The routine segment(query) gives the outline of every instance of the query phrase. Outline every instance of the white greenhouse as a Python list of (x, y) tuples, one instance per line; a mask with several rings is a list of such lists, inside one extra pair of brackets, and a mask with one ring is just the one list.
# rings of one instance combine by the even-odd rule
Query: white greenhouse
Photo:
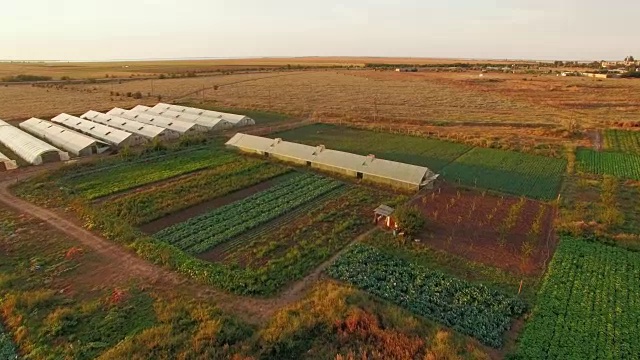
[(89, 156), (95, 154), (99, 154), (109, 149), (109, 145), (105, 143), (83, 134), (69, 129), (65, 127), (48, 121), (35, 118), (32, 118), (19, 124), (20, 128), (45, 141), (76, 156)]
[(69, 160), (69, 154), (64, 152), (41, 140), (1, 120), (0, 121), (0, 142), (6, 147), (18, 156), (30, 164), (35, 165), (39, 165), (46, 163)]
[(0, 154), (0, 172), (11, 170), (18, 168), (16, 161), (10, 159), (5, 155), (1, 153)]
[(100, 124), (64, 113), (55, 117), (51, 120), (52, 122), (64, 125), (68, 128), (72, 129), (116, 147), (134, 146), (146, 143), (148, 141), (141, 136)]
[(232, 128), (233, 124), (221, 119), (216, 119), (204, 116), (170, 111), (157, 111), (151, 108), (145, 107), (139, 105), (133, 108), (131, 111), (149, 115), (161, 116), (175, 120), (178, 120), (193, 123), (205, 127), (210, 131), (223, 131)]
[(98, 112), (90, 110), (80, 117), (100, 124), (105, 125), (139, 135), (149, 140), (164, 140), (179, 138), (179, 133), (154, 125), (145, 124), (140, 122)]
[(209, 117), (211, 118), (222, 119), (232, 124), (236, 127), (255, 125), (255, 120), (243, 115), (234, 114), (195, 108), (163, 103), (160, 103), (151, 108), (155, 111), (168, 111), (181, 112), (183, 113)]
[(131, 110), (127, 110), (119, 108), (115, 108), (106, 113), (109, 115), (117, 116), (123, 118), (140, 122), (146, 124), (155, 125), (178, 133), (182, 135), (200, 132), (205, 132), (209, 130), (206, 127), (193, 123), (182, 121), (161, 116), (136, 112)]

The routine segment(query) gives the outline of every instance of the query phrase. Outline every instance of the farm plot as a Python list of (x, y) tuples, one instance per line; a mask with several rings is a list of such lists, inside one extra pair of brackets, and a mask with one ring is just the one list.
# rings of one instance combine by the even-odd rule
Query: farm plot
[(220, 197), (233, 192), (265, 181), (290, 171), (290, 169), (247, 157), (241, 157), (235, 161), (170, 181), (154, 187), (120, 196), (101, 205), (104, 211), (110, 212), (135, 225), (145, 224), (149, 222), (199, 204), (208, 200)]
[(190, 254), (200, 254), (209, 250), (214, 247), (261, 225), (277, 218), (321, 196), (342, 186), (340, 182), (319, 176), (308, 174), (300, 174), (267, 190), (242, 200), (158, 232), (155, 237), (162, 241), (169, 243)]
[(580, 148), (577, 152), (576, 157), (580, 171), (603, 175), (609, 175), (626, 179), (640, 180), (640, 155), (628, 154), (616, 152), (599, 152), (589, 149)]
[(155, 182), (207, 168), (227, 164), (238, 159), (237, 155), (215, 148), (205, 148), (192, 151), (171, 155), (148, 158), (143, 158), (137, 161), (123, 162), (113, 165), (86, 170), (76, 174), (70, 173), (61, 180), (62, 185), (72, 188), (76, 192), (89, 199), (95, 199)]
[(561, 242), (551, 263), (530, 322), (526, 326), (518, 347), (517, 358), (527, 359), (637, 359), (640, 352), (640, 343), (637, 338), (640, 330), (640, 254), (626, 250), (566, 236)]
[(610, 151), (636, 154), (640, 154), (640, 132), (636, 131), (629, 131), (609, 129), (605, 131), (604, 142), (605, 140), (605, 148)]
[(555, 198), (558, 194), (563, 174), (566, 169), (567, 164), (565, 160), (494, 149), (476, 148), (461, 156), (442, 170), (442, 175), (447, 181), (516, 195), (522, 195), (533, 198), (547, 200)]
[(325, 198), (291, 217), (259, 229), (257, 232), (248, 237), (241, 237), (219, 246), (209, 253), (199, 256), (202, 258), (232, 267), (239, 266), (254, 272), (261, 279), (261, 283), (272, 292), (297, 279), (301, 278), (351, 241), (371, 227), (370, 216), (372, 209), (389, 198), (388, 194), (378, 191), (356, 187), (346, 187), (342, 192), (332, 193), (329, 199)]
[(418, 207), (429, 224), (428, 229), (419, 237), (424, 240), (424, 245), (417, 245), (443, 250), (474, 261), (516, 273), (532, 274), (544, 272), (544, 260), (549, 256), (555, 242), (549, 235), (555, 211), (551, 206), (522, 197), (496, 196), (484, 192), (444, 185), (419, 199), (414, 200), (413, 205)]
[(310, 145), (324, 145), (328, 148), (364, 155), (373, 154), (382, 159), (403, 162), (420, 166), (424, 166), (437, 171), (471, 149), (468, 145), (460, 144), (425, 138), (355, 129), (344, 127), (322, 124), (315, 124), (283, 132), (273, 135), (291, 141), (301, 142)]
[(420, 315), (433, 319), (466, 334), (476, 338), (485, 344), (497, 348), (502, 347), (504, 334), (510, 327), (512, 319), (524, 313), (526, 305), (520, 300), (489, 289), (481, 285), (474, 285), (463, 281), (386, 254), (374, 248), (364, 245), (354, 245), (327, 270), (330, 276), (346, 282)]

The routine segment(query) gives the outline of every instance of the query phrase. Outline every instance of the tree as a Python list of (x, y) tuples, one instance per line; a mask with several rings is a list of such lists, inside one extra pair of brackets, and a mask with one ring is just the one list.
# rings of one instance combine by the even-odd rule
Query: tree
[(395, 210), (394, 216), (400, 229), (404, 231), (407, 235), (412, 236), (416, 235), (423, 229), (425, 225), (425, 221), (421, 213), (417, 207), (403, 206)]

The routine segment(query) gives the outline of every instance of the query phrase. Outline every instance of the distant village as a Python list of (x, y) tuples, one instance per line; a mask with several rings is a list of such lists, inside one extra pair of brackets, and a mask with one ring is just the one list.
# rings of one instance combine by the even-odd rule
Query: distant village
[(367, 67), (379, 70), (385, 70), (394, 69), (398, 72), (439, 71), (451, 72), (480, 71), (481, 75), (485, 73), (493, 72), (533, 74), (548, 74), (566, 77), (567, 76), (580, 76), (598, 78), (640, 78), (640, 60), (635, 60), (634, 56), (628, 56), (622, 61), (548, 61), (526, 62), (506, 64), (487, 63), (483, 64), (478, 63), (474, 64), (463, 63), (449, 64), (414, 65), (372, 64), (367, 64)]

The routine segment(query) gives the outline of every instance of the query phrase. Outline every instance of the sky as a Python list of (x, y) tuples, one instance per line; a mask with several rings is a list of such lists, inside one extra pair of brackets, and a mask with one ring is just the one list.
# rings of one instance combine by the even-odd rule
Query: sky
[(621, 59), (628, 55), (640, 56), (636, 19), (640, 11), (640, 1), (610, 3), (593, 0), (452, 0), (445, 1), (413, 0), (353, 0), (349, 1), (261, 0), (17, 0), (5, 2), (0, 13), (0, 60), (96, 60), (168, 58), (234, 58), (280, 56), (365, 56), (466, 58), (487, 59), (606, 60)]

